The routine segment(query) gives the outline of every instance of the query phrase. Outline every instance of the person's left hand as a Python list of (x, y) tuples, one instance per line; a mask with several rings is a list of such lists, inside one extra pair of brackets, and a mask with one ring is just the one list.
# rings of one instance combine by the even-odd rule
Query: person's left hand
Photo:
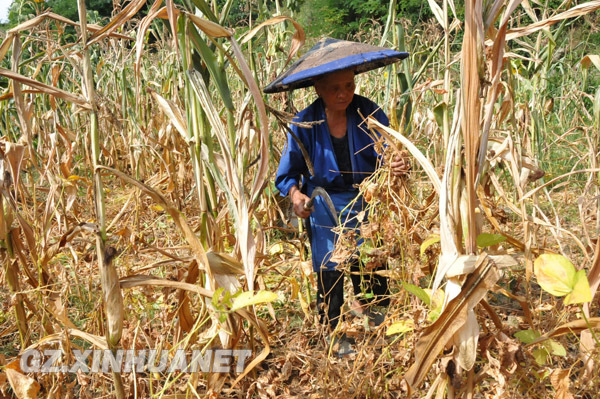
[(409, 153), (405, 150), (393, 155), (391, 165), (391, 171), (393, 175), (398, 176), (404, 176), (411, 170), (411, 166), (409, 158)]

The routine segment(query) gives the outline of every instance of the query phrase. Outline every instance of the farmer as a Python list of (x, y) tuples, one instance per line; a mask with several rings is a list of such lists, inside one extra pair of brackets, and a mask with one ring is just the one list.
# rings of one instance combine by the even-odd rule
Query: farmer
[[(326, 39), (315, 46), (287, 72), (266, 88), (264, 92), (273, 92), (313, 85), (318, 97), (311, 105), (296, 115), (295, 122), (308, 122), (325, 121), (306, 127), (291, 126), (292, 131), (307, 153), (314, 170), (312, 175), (298, 143), (290, 133), (280, 161), (275, 183), (281, 194), (290, 198), (296, 215), (307, 220), (307, 231), (310, 238), (313, 269), (317, 276), (317, 304), (321, 323), (328, 323), (333, 332), (339, 321), (344, 300), (343, 273), (335, 269), (337, 264), (330, 260), (336, 240), (336, 234), (333, 230), (338, 224), (337, 214), (344, 230), (358, 228), (357, 214), (363, 209), (363, 199), (359, 195), (358, 185), (376, 170), (378, 159), (372, 137), (362, 117), (371, 115), (384, 125), (389, 125), (388, 118), (375, 103), (355, 93), (355, 74), (405, 58), (406, 54), (357, 43)], [(370, 279), (371, 289), (381, 305), (386, 306), (390, 300), (384, 297), (388, 291), (387, 278), (374, 274)], [(383, 314), (379, 319), (367, 308), (364, 300), (355, 300), (350, 308), (355, 315), (370, 316), (377, 325), (383, 320)], [(411, 168), (407, 158), (398, 157), (391, 164), (392, 174), (404, 175)], [(355, 297), (361, 297), (361, 273), (351, 273)], [(331, 53), (344, 45), (349, 48), (341, 59), (326, 62)], [(316, 51), (317, 66), (299, 71)], [(317, 188), (326, 190), (326, 195), (313, 196)], [(356, 261), (352, 266), (352, 271), (360, 271)], [(298, 74), (301, 80), (299, 84), (292, 79)], [(327, 49), (325, 56), (317, 53)], [(312, 206), (307, 207), (312, 195)], [(356, 53), (347, 57), (348, 52)]]

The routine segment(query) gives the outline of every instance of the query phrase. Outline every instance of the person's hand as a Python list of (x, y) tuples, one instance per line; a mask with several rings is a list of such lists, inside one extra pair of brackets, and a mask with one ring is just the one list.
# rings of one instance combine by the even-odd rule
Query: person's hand
[(394, 176), (404, 176), (411, 170), (411, 166), (409, 158), (409, 153), (405, 150), (393, 155), (391, 165), (391, 171)]
[(304, 194), (295, 186), (290, 190), (290, 196), (293, 206), (294, 213), (301, 218), (306, 218), (310, 216), (312, 209), (306, 210), (303, 206), (311, 199)]

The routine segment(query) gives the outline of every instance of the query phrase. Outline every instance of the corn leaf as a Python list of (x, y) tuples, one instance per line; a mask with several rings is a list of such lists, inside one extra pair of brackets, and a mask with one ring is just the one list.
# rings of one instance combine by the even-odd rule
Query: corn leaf
[(406, 148), (417, 161), (425, 171), (437, 193), (439, 194), (441, 189), (441, 183), (440, 179), (431, 163), (419, 149), (402, 134), (395, 130), (383, 125), (371, 116), (367, 118), (368, 129), (375, 128), (387, 139), (395, 138)]
[(591, 55), (587, 55), (581, 60), (581, 64), (584, 69), (588, 69), (591, 65), (594, 65), (599, 71), (600, 69), (600, 55), (592, 54)]
[(415, 361), (404, 377), (409, 387), (409, 394), (418, 389), (439, 354), (454, 335), (467, 321), (468, 313), (483, 297), (499, 278), (495, 265), (488, 259), (486, 254), (482, 254), (479, 261), (479, 265), (475, 272), (469, 275), (463, 286), (461, 291), (453, 300), (449, 302), (440, 316), (432, 325), (426, 328), (416, 345), (415, 352)]
[(443, 12), (440, 6), (433, 0), (427, 0), (430, 7), (436, 19), (441, 26), (445, 29), (447, 29), (447, 22), (444, 17)]
[(107, 25), (93, 33), (87, 40), (86, 47), (87, 47), (109, 36), (117, 29), (123, 26), (128, 21), (135, 16), (138, 12), (145, 4), (147, 0), (132, 0), (114, 17), (113, 17)]
[(198, 51), (212, 78), (214, 83), (219, 91), (220, 96), (226, 108), (230, 110), (234, 109), (233, 101), (232, 99), (228, 81), (223, 66), (219, 64), (215, 52), (212, 51), (206, 43), (204, 39), (201, 37), (196, 29), (189, 29), (190, 34), (189, 37), (196, 50)]
[(13, 42), (15, 35), (13, 34), (8, 34), (6, 38), (2, 41), (2, 44), (0, 44), (0, 62), (3, 60), (11, 46)]
[(303, 28), (296, 21), (289, 17), (285, 16), (276, 16), (265, 21), (255, 27), (250, 31), (244, 35), (244, 36), (240, 41), (240, 46), (246, 43), (254, 37), (263, 27), (273, 25), (287, 20), (291, 22), (295, 29), (287, 59), (285, 64), (287, 65), (290, 61), (296, 54), (303, 45), (305, 41), (305, 33)]
[(233, 33), (230, 29), (224, 27), (216, 23), (192, 14), (186, 13), (187, 17), (201, 30), (206, 34), (212, 37), (217, 38), (221, 37), (228, 38), (232, 37)]
[(158, 16), (159, 12), (160, 5), (162, 4), (162, 0), (156, 0), (152, 6), (145, 17), (141, 21), (139, 25), (137, 30), (135, 44), (136, 54), (134, 66), (135, 73), (136, 79), (136, 89), (139, 94), (140, 76), (140, 67), (144, 46), (144, 40), (146, 33), (150, 26), (153, 20)]
[(534, 23), (524, 27), (521, 27), (509, 30), (506, 36), (506, 40), (512, 40), (533, 33), (566, 19), (588, 14), (600, 8), (600, 1), (595, 0), (593, 1), (589, 1), (578, 5), (566, 11), (551, 17)]
[(41, 92), (64, 100), (78, 105), (87, 110), (91, 110), (91, 106), (83, 97), (70, 93), (58, 88), (42, 83), (38, 81), (14, 72), (1, 68), (0, 69), (0, 75), (4, 76), (17, 82), (37, 89)]
[(260, 290), (255, 293), (252, 291), (246, 291), (242, 292), (239, 296), (235, 297), (233, 303), (231, 307), (231, 312), (245, 307), (259, 304), (268, 303), (272, 302), (278, 298), (277, 293), (269, 291), (264, 290)]

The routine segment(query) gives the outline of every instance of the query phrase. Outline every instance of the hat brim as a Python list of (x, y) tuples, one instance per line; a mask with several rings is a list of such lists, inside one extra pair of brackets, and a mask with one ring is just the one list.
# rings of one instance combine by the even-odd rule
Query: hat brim
[[(408, 57), (408, 53), (358, 43), (325, 39), (312, 48), (307, 54), (295, 63), (284, 73), (262, 90), (268, 94), (297, 89), (311, 86), (318, 77), (342, 70), (351, 69), (357, 74), (379, 68), (398, 61)], [(320, 60), (329, 61), (318, 64)], [(328, 47), (334, 49), (328, 51)], [(334, 54), (338, 52), (341, 56)]]

